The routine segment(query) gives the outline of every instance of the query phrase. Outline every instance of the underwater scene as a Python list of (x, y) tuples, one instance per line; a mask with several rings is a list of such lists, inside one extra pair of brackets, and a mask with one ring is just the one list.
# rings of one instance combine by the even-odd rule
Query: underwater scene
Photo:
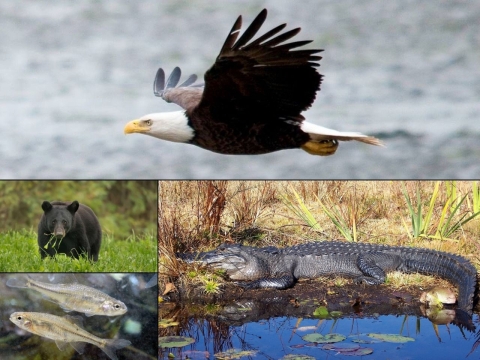
[(73, 274), (58, 273), (52, 274), (19, 273), (15, 274), (0, 274), (0, 331), (1, 337), (0, 348), (2, 359), (57, 359), (61, 360), (74, 359), (129, 359), (144, 360), (157, 358), (157, 277), (155, 273), (105, 273)]

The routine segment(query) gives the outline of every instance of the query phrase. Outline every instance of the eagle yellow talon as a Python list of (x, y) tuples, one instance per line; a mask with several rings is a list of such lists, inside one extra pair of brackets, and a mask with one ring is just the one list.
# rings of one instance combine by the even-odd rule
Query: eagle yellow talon
[(339, 145), (337, 140), (325, 140), (320, 142), (314, 141), (309, 141), (300, 147), (310, 154), (315, 155), (326, 156), (333, 155), (336, 151)]

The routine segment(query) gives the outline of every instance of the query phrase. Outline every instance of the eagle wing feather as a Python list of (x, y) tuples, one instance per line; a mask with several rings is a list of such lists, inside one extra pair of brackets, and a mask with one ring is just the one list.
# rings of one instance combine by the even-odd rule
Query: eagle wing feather
[(311, 41), (299, 41), (284, 43), (299, 33), (300, 28), (293, 29), (278, 35), (279, 32), (285, 28), (286, 24), (279, 25), (249, 43), (260, 29), (268, 16), (265, 8), (253, 21), (238, 39), (242, 21), (241, 16), (237, 18), (214, 64), (205, 74), (205, 87), (201, 101), (196, 108), (190, 111), (203, 114), (208, 111), (213, 121), (246, 124), (250, 121), (258, 124), (259, 120), (266, 122), (278, 122), (281, 117), (294, 118), (311, 106), (319, 89), (322, 77), (315, 69), (321, 57), (314, 55), (322, 51), (313, 49), (291, 50), (307, 44)]
[(203, 84), (194, 84), (198, 77), (194, 74), (190, 75), (184, 82), (177, 86), (181, 77), (181, 70), (179, 67), (175, 67), (165, 83), (165, 72), (161, 67), (157, 72), (154, 83), (154, 94), (168, 102), (172, 102), (177, 104), (186, 110), (197, 105), (200, 101), (203, 91)]

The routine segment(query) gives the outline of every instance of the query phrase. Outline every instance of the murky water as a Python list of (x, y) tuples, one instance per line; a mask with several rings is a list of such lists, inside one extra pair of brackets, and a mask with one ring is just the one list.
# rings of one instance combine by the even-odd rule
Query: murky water
[[(173, 316), (182, 325), (160, 329), (160, 335), (167, 336), (179, 335), (193, 338), (195, 343), (179, 348), (160, 348), (160, 359), (167, 360), (170, 353), (177, 359), (215, 359), (219, 353), (235, 350), (238, 358), (249, 359), (280, 359), (287, 355), (306, 355), (316, 359), (347, 359), (354, 355), (326, 349), (323, 344), (317, 344), (302, 338), (309, 334), (340, 334), (345, 339), (333, 345), (351, 349), (358, 347), (372, 351), (367, 359), (458, 359), (467, 358), (476, 359), (480, 357), (480, 331), (469, 331), (451, 321), (452, 310), (445, 310), (443, 319), (438, 315), (436, 320), (427, 318), (422, 310), (410, 307), (400, 308), (389, 305), (369, 305), (361, 311), (354, 311), (350, 304), (342, 306), (342, 312), (327, 319), (316, 318), (302, 310), (302, 305), (295, 309), (292, 304), (278, 306), (273, 302), (272, 308), (278, 307), (277, 313), (283, 312), (290, 315), (270, 315), (276, 311), (269, 308), (259, 311), (253, 303), (222, 307), (212, 304), (204, 306), (195, 305), (186, 308), (172, 307), (169, 311), (163, 310), (164, 319)], [(379, 341), (367, 334), (393, 334), (397, 342)], [(478, 326), (480, 319), (477, 313), (472, 320)]]
[[(226, 2), (220, 0), (196, 1), (95, 1), (69, 2), (44, 0), (34, 1), (1, 1), (0, 8), (0, 124), (0, 178), (471, 178), (480, 175), (480, 120), (480, 66), (480, 34), (476, 25), (480, 14), (480, 2), (380, 1), (302, 1), (301, 6), (292, 1), (262, 0)], [(299, 38), (315, 40), (312, 46), (326, 49), (320, 70), (326, 77), (314, 106), (305, 115), (309, 121), (342, 130), (356, 130), (383, 138), (387, 148), (377, 148), (355, 143), (342, 144), (335, 156), (328, 158), (313, 157), (300, 150), (290, 150), (262, 156), (221, 156), (192, 146), (165, 142), (139, 135), (123, 136), (123, 127), (127, 121), (147, 113), (177, 109), (152, 95), (152, 82), (157, 68), (161, 66), (169, 71), (178, 64), (187, 73), (197, 73), (201, 77), (213, 62), (225, 37), (237, 15), (244, 14), (247, 25), (262, 7), (270, 9), (265, 30), (284, 22), (304, 28)]]
[[(72, 278), (73, 274), (31, 274), (30, 276), (38, 281), (59, 283), (70, 283), (72, 280), (81, 284), (96, 288), (125, 303), (129, 310), (123, 315), (115, 317), (97, 316), (86, 317), (83, 313), (71, 312), (67, 314), (83, 318), (83, 328), (98, 337), (110, 339), (127, 339), (133, 344), (116, 352), (119, 359), (153, 360), (157, 358), (157, 286), (145, 288), (147, 281), (152, 278), (153, 274), (139, 274), (77, 274)], [(87, 344), (83, 354), (78, 354), (70, 345), (63, 351), (59, 350), (53, 341), (26, 331), (19, 328), (8, 319), (13, 312), (38, 312), (61, 316), (67, 315), (57, 304), (49, 301), (36, 291), (30, 289), (9, 287), (5, 285), (9, 278), (23, 276), (22, 274), (0, 274), (0, 334), (1, 358), (6, 360), (15, 359), (59, 359), (63, 360), (72, 359), (109, 359), (99, 348), (93, 345)]]

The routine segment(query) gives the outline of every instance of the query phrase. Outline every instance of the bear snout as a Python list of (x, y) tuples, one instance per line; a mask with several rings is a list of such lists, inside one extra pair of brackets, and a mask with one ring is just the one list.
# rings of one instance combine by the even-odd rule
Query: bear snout
[(53, 232), (53, 235), (56, 237), (61, 237), (61, 238), (65, 237), (66, 233), (65, 229), (66, 228), (57, 226), (57, 228), (56, 226)]

